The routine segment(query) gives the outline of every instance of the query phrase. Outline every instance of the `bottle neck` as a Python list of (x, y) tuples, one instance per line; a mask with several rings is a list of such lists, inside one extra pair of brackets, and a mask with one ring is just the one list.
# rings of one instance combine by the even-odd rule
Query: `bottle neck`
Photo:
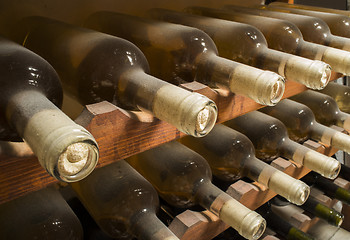
[(211, 182), (201, 184), (196, 193), (196, 198), (199, 203), (204, 207), (209, 210), (220, 218), (224, 222), (232, 227), (239, 232), (239, 234), (248, 239), (258, 239), (263, 233), (266, 227), (266, 223), (264, 219), (260, 215), (246, 207), (231, 197), (226, 193), (222, 191), (215, 186)]
[(321, 89), (325, 87), (329, 81), (331, 73), (330, 66), (324, 63), (319, 61), (315, 61), (305, 58), (283, 52), (278, 51), (267, 48), (260, 48), (258, 59), (265, 59), (261, 67), (275, 72), (289, 80), (295, 81), (305, 85), (306, 86), (313, 89)]
[(327, 127), (323, 125), (316, 122), (314, 122), (310, 129), (311, 134), (311, 138), (317, 141), (319, 141), (327, 145), (332, 146), (340, 150), (350, 153), (350, 136), (343, 133), (335, 130), (329, 127)]
[(245, 161), (245, 167), (248, 173), (248, 177), (260, 183), (269, 188), (278, 194), (284, 197), (291, 202), (295, 204), (300, 205), (304, 203), (309, 196), (310, 190), (308, 186), (302, 182), (298, 180), (293, 178), (286, 174), (260, 160), (252, 157)]
[(25, 91), (14, 95), (9, 101), (6, 109), (8, 120), (14, 126), (21, 137), (26, 141), (38, 158), (42, 166), (53, 176), (60, 180), (69, 182), (73, 181), (77, 181), (88, 175), (94, 168), (97, 163), (98, 157), (98, 149), (97, 144), (92, 135), (82, 127), (76, 124), (51, 102), (41, 93), (37, 91)]
[(191, 92), (179, 87), (161, 80), (145, 73), (142, 69), (134, 71), (131, 71), (120, 78), (117, 96), (120, 96), (118, 100), (125, 104), (130, 103), (134, 106), (151, 113), (156, 117), (173, 125), (183, 132), (196, 137), (205, 135), (213, 128), (216, 121), (217, 113), (217, 108), (214, 102), (208, 98), (200, 94)]
[(157, 217), (154, 212), (145, 211), (140, 213), (133, 217), (134, 218), (130, 220), (131, 223), (130, 232), (138, 238), (136, 239), (145, 240), (178, 240), (179, 238), (166, 227)]
[(337, 116), (338, 114), (337, 121), (337, 125), (343, 128), (348, 131), (350, 131), (350, 114), (343, 112), (339, 110)]
[(339, 49), (345, 50), (346, 51), (350, 51), (350, 39), (347, 39), (349, 38), (334, 35), (330, 35), (329, 37), (330, 39), (329, 46), (332, 47)]
[(315, 216), (320, 218), (326, 221), (330, 224), (335, 226), (339, 226), (342, 224), (344, 217), (342, 214), (320, 203), (314, 198), (310, 196), (307, 200), (301, 207)]
[(288, 137), (283, 143), (280, 149), (282, 157), (283, 156), (294, 161), (299, 164), (304, 166), (328, 178), (334, 179), (338, 174), (340, 170), (340, 163), (336, 160), (308, 148), (291, 140)]
[(268, 105), (275, 105), (282, 97), (284, 90), (284, 80), (282, 77), (275, 73), (267, 71), (263, 71), (250, 66), (238, 63), (218, 56), (214, 54), (209, 54), (201, 54), (197, 60), (197, 70), (195, 80), (207, 84), (214, 82), (217, 86), (220, 86), (230, 90), (232, 92), (246, 96), (261, 104)]
[(350, 75), (350, 53), (342, 50), (313, 43), (304, 41), (301, 41), (298, 46), (297, 53), (299, 55), (306, 58), (322, 61), (330, 65), (333, 71), (345, 74), (346, 75)]

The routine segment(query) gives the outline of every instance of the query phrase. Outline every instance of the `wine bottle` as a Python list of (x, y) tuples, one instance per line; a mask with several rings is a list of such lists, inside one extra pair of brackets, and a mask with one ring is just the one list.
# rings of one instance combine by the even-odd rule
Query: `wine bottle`
[(308, 139), (312, 139), (334, 147), (345, 152), (350, 153), (350, 136), (328, 127), (317, 122), (313, 113), (312, 110), (305, 105), (288, 99), (285, 99), (282, 101), (273, 108), (271, 107), (265, 108), (258, 110), (280, 120), (286, 126), (289, 135), (291, 139), (298, 142), (302, 142)]
[(256, 158), (253, 144), (246, 136), (228, 127), (219, 124), (215, 126), (211, 132), (206, 137), (198, 139), (190, 138), (182, 138), (180, 142), (189, 147), (201, 155), (207, 160), (215, 176), (222, 180), (232, 182), (242, 177), (247, 176), (252, 180), (256, 181), (269, 188), (278, 194), (284, 197), (293, 203), (300, 205), (304, 203), (308, 197), (310, 189), (307, 185), (299, 181)]
[[(249, 24), (254, 26), (260, 30), (264, 35), (270, 48), (311, 59), (320, 60), (329, 64), (334, 71), (342, 73), (346, 75), (350, 74), (350, 53), (346, 51), (326, 46), (305, 41), (302, 34), (296, 25), (288, 21), (278, 19), (269, 17), (265, 17), (251, 14), (253, 12), (246, 13), (230, 10), (213, 9), (200, 7), (193, 7), (185, 9), (186, 11), (194, 14), (201, 15)], [(252, 12), (255, 9), (251, 9)], [(260, 11), (267, 12), (262, 10)]]
[(230, 6), (227, 8), (237, 11), (249, 12), (250, 13), (262, 16), (276, 18), (285, 20), (294, 23), (299, 29), (301, 31), (304, 38), (307, 41), (324, 45), (348, 51), (350, 50), (350, 39), (344, 37), (333, 35), (331, 31), (326, 22), (321, 19), (317, 17), (303, 15), (297, 14), (289, 13), (288, 9), (285, 10), (281, 8), (271, 6), (271, 7), (263, 5), (265, 6), (259, 6), (259, 9), (249, 8), (243, 8), (234, 6)]
[(11, 201), (0, 205), (1, 214), (0, 215), (0, 239), (55, 239), (60, 240), (64, 239), (71, 240), (76, 240), (83, 239), (83, 230), (79, 220), (67, 203), (56, 189), (50, 187), (48, 188), (37, 191)]
[(272, 160), (277, 157), (282, 156), (321, 174), (328, 178), (334, 179), (338, 174), (340, 170), (340, 163), (334, 159), (317, 152), (293, 141), (289, 137), (286, 128), (281, 121), (261, 112), (254, 111), (225, 122), (226, 125), (246, 135), (253, 143), (255, 148), (256, 156), (261, 159)]
[[(342, 223), (344, 219), (344, 215), (341, 213), (335, 210), (320, 203), (317, 199), (312, 196), (310, 196), (303, 205), (299, 206), (301, 208), (308, 213), (312, 215), (311, 217), (317, 217), (324, 220), (328, 223), (335, 226), (339, 227)], [(282, 207), (290, 205), (290, 203), (284, 200), (279, 197), (274, 197), (271, 201), (274, 205), (278, 207)]]
[(347, 204), (350, 204), (350, 191), (345, 189), (338, 186), (330, 180), (325, 178), (320, 175), (312, 172), (302, 178), (304, 182), (311, 186), (312, 185), (318, 188), (324, 192), (329, 197), (337, 199)]
[(156, 240), (161, 239), (172, 240), (179, 239), (156, 217), (156, 212), (159, 206), (159, 201), (157, 193), (150, 183), (145, 179), (123, 159), (105, 167), (97, 169), (87, 178), (79, 182), (71, 184), (82, 203), (99, 226), (103, 230), (112, 237), (119, 238), (129, 236), (133, 236), (143, 240)]
[(345, 85), (339, 84), (334, 82), (330, 82), (325, 89), (322, 89), (321, 93), (328, 95), (333, 98), (336, 102), (340, 110), (346, 112), (346, 113), (350, 113), (350, 87)]
[(182, 208), (192, 206), (198, 204), (210, 211), (219, 217), (222, 221), (236, 229), (242, 236), (248, 239), (257, 239), (261, 236), (265, 229), (265, 220), (259, 215), (246, 207), (234, 199), (211, 183), (212, 174), (209, 166), (205, 159), (195, 152), (175, 141), (173, 141), (131, 157), (126, 160), (149, 181), (155, 187), (162, 198), (171, 205)]
[(259, 103), (267, 105), (275, 105), (281, 98), (284, 91), (284, 79), (277, 74), (269, 71), (264, 71), (239, 63), (223, 58), (218, 56), (217, 49), (211, 38), (203, 32), (197, 29), (176, 24), (168, 23), (111, 12), (97, 12), (89, 17), (85, 25), (91, 28), (127, 39), (137, 45), (144, 53), (150, 63), (151, 71), (155, 76), (172, 81), (196, 81), (213, 86), (220, 86), (228, 89), (237, 94), (241, 94), (249, 97)]
[(148, 11), (147, 15), (154, 19), (191, 26), (202, 30), (212, 38), (218, 49), (220, 56), (239, 62), (253, 66), (261, 69), (273, 71), (289, 80), (300, 82), (310, 88), (319, 89), (323, 88), (328, 82), (330, 74), (330, 69), (329, 65), (319, 61), (314, 61), (268, 48), (266, 40), (261, 32), (254, 27), (246, 24), (189, 14), (163, 9), (153, 9)]
[(94, 138), (86, 129), (75, 123), (59, 109), (62, 102), (62, 90), (59, 78), (52, 66), (42, 58), (25, 48), (4, 38), (0, 38), (0, 71), (3, 76), (0, 81), (1, 86), (0, 91), (0, 140), (15, 141), (25, 140), (38, 158), (40, 163), (46, 171), (59, 180), (68, 182), (72, 181), (76, 181), (88, 175), (94, 168), (98, 160), (98, 147)]
[(133, 44), (125, 40), (105, 34), (67, 24), (57, 21), (41, 17), (28, 17), (22, 21), (14, 34), (17, 41), (46, 58), (55, 68), (61, 76), (68, 90), (84, 104), (89, 104), (106, 100), (124, 108), (132, 110), (140, 109), (150, 112), (156, 117), (172, 124), (184, 133), (196, 136), (202, 136), (208, 133), (215, 124), (217, 113), (217, 109), (215, 103), (206, 97), (197, 93), (193, 93), (156, 78), (148, 74), (149, 69), (147, 61), (141, 51)]
[(308, 230), (308, 234), (309, 233), (317, 239), (327, 240), (338, 239), (350, 239), (350, 232), (342, 228), (336, 227), (329, 224), (323, 221), (319, 221)]
[(306, 91), (289, 98), (300, 103), (304, 104), (310, 108), (313, 112), (315, 116), (317, 121), (323, 124), (328, 126), (335, 125), (343, 128), (348, 131), (350, 130), (350, 115), (339, 110), (338, 106), (334, 99), (329, 96), (315, 91), (308, 90)]
[(304, 232), (295, 227), (288, 222), (280, 216), (272, 211), (271, 206), (271, 202), (270, 204), (269, 202), (257, 209), (258, 212), (263, 215), (267, 222), (267, 227), (268, 227), (286, 239), (295, 240), (312, 240), (313, 238)]
[(265, 8), (269, 10), (273, 10), (303, 15), (315, 17), (323, 20), (328, 26), (332, 34), (339, 36), (346, 37), (350, 37), (349, 29), (350, 21), (350, 17), (348, 16), (343, 15), (339, 13), (332, 13), (328, 12), (314, 11), (303, 9), (294, 8), (290, 8), (287, 6), (269, 5), (264, 7)]

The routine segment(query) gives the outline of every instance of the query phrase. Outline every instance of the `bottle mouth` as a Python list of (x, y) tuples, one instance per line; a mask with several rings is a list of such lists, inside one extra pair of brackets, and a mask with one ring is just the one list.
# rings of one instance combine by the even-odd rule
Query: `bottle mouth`
[(98, 149), (96, 145), (92, 142), (88, 141), (89, 142), (77, 142), (70, 145), (62, 152), (58, 159), (57, 166), (57, 170), (58, 174), (63, 181), (67, 182), (71, 182), (80, 180), (88, 175), (93, 170), (97, 163), (96, 159), (98, 159)]
[[(255, 220), (249, 227), (247, 230), (248, 235), (246, 234), (242, 234), (245, 238), (255, 240), (259, 239), (265, 231), (266, 227), (266, 220), (258, 215), (260, 219), (258, 220), (256, 220), (256, 216), (254, 216)], [(256, 215), (255, 213), (254, 215)]]
[(271, 93), (271, 103), (274, 105), (276, 105), (281, 99), (284, 93), (285, 87), (285, 83), (283, 78), (278, 80), (277, 80), (275, 84), (273, 85), (272, 89), (273, 89)]
[(293, 186), (294, 190), (295, 189), (294, 193), (295, 191), (294, 197), (291, 197), (291, 202), (297, 205), (301, 205), (305, 203), (309, 196), (310, 192), (310, 187), (304, 183), (298, 180), (296, 183), (297, 186)]
[(208, 102), (208, 105), (198, 112), (197, 117), (197, 119), (195, 129), (195, 135), (199, 137), (205, 136), (206, 135), (211, 131), (214, 126), (216, 122), (217, 116), (217, 110), (216, 105), (212, 102)]
[(256, 86), (257, 96), (259, 96), (258, 103), (269, 106), (273, 106), (275, 105), (281, 100), (285, 90), (285, 79), (281, 76), (275, 73), (268, 71), (264, 71), (264, 72), (259, 78), (265, 79), (269, 79), (270, 80), (265, 80), (263, 81), (259, 80), (257, 81), (262, 83)]
[(327, 86), (328, 82), (329, 83), (331, 75), (331, 67), (327, 64), (324, 68), (323, 72), (322, 70), (322, 75), (320, 81), (320, 88), (317, 88), (317, 90), (320, 90)]

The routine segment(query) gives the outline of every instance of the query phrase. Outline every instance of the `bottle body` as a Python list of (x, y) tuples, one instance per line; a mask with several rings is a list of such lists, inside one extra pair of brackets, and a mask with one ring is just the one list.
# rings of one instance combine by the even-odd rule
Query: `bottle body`
[(170, 204), (177, 207), (187, 207), (195, 204), (199, 204), (216, 215), (223, 221), (234, 228), (244, 237), (250, 239), (256, 239), (260, 237), (264, 231), (265, 227), (265, 222), (261, 217), (238, 202), (215, 186), (211, 182), (211, 171), (207, 162), (198, 154), (177, 142), (173, 141), (168, 143), (131, 157), (126, 160), (147, 179), (157, 190), (160, 196)]
[(232, 182), (242, 177), (248, 177), (252, 180), (256, 181), (280, 195), (283, 196), (292, 202), (299, 205), (305, 202), (309, 194), (309, 187), (303, 183), (289, 176), (258, 159), (255, 156), (255, 151), (252, 143), (247, 137), (234, 130), (223, 125), (216, 125), (211, 132), (206, 137), (198, 139), (188, 138), (182, 138), (181, 142), (206, 158), (215, 176), (225, 181)]
[(59, 180), (66, 181), (76, 181), (86, 176), (93, 170), (97, 163), (98, 159), (98, 147), (96, 142), (92, 135), (82, 127), (75, 123), (58, 108), (61, 104), (62, 98), (62, 91), (59, 79), (53, 68), (42, 58), (30, 51), (14, 43), (4, 39), (0, 39), (0, 50), (2, 54), (1, 60), (1, 72), (4, 77), (1, 81), (0, 100), (0, 136), (2, 140), (17, 140), (18, 136), (26, 141), (38, 158), (41, 165), (53, 176)]
[(141, 239), (170, 239), (174, 240), (178, 239), (156, 216), (156, 212), (159, 205), (159, 201), (158, 196), (152, 185), (148, 182), (129, 165), (123, 159), (104, 168), (98, 169), (90, 176), (82, 181), (71, 185), (84, 205), (100, 227), (109, 235), (116, 238), (121, 237), (135, 236)]
[(346, 152), (350, 152), (350, 137), (344, 134), (329, 127), (320, 124), (316, 122), (315, 117), (311, 109), (304, 105), (286, 98), (273, 108), (266, 108), (258, 110), (278, 119), (283, 122), (287, 129), (289, 135), (291, 139), (298, 142), (302, 142), (308, 139), (312, 139), (334, 147), (338, 149)]
[(348, 52), (338, 49), (329, 47), (322, 45), (304, 41), (302, 34), (296, 25), (288, 21), (266, 16), (260, 16), (260, 12), (264, 13), (268, 11), (261, 10), (257, 13), (258, 10), (250, 8), (231, 8), (231, 5), (229, 10), (220, 10), (198, 7), (188, 8), (187, 11), (196, 14), (209, 16), (249, 24), (254, 26), (262, 32), (268, 43), (269, 48), (300, 56), (311, 59), (323, 61), (331, 66), (334, 71), (346, 74), (350, 73), (349, 65), (348, 64), (350, 60)]
[(317, 121), (327, 126), (336, 125), (345, 129), (348, 130), (350, 129), (350, 121), (349, 114), (340, 111), (336, 103), (332, 98), (327, 95), (317, 92), (308, 90), (304, 92), (291, 97), (292, 100), (299, 102), (308, 106), (313, 112), (315, 116)]
[(346, 112), (346, 113), (350, 113), (350, 107), (348, 103), (350, 102), (350, 88), (347, 86), (335, 83), (336, 82), (330, 82), (324, 90), (320, 91), (322, 93), (328, 95), (333, 98), (336, 102), (340, 110)]
[(197, 81), (212, 86), (223, 87), (235, 93), (244, 95), (262, 104), (269, 105), (273, 105), (279, 101), (284, 91), (284, 83), (282, 78), (278, 75), (274, 73), (260, 70), (217, 56), (217, 50), (215, 45), (208, 35), (197, 29), (180, 25), (162, 22), (115, 13), (109, 12), (99, 12), (90, 16), (86, 23), (88, 27), (124, 38), (136, 44), (143, 52), (146, 56), (150, 64), (151, 73), (158, 77), (174, 83)]
[(78, 240), (83, 239), (83, 230), (79, 220), (67, 203), (56, 189), (52, 188), (47, 188), (29, 194), (25, 196), (0, 205), (1, 212), (0, 217), (1, 228), (0, 231), (0, 238), (5, 239), (61, 239)]
[[(252, 26), (245, 24), (200, 16), (162, 9), (151, 9), (147, 14), (152, 18), (179, 24), (184, 24), (188, 26), (195, 27), (202, 30), (210, 36), (216, 44), (220, 56), (239, 62), (262, 69), (273, 71), (286, 78), (304, 84), (309, 87), (319, 89), (323, 87), (324, 81), (320, 79), (324, 78), (324, 64), (277, 51), (267, 48), (267, 43), (262, 33), (257, 29)], [(310, 67), (313, 65), (319, 65), (319, 67)], [(315, 71), (311, 75), (310, 71)]]
[(290, 160), (292, 160), (313, 170), (329, 178), (334, 179), (338, 174), (340, 170), (340, 163), (334, 159), (312, 150), (289, 139), (287, 130), (281, 121), (258, 111), (254, 111), (235, 118), (224, 124), (244, 134), (251, 140), (254, 145), (257, 158), (268, 160), (266, 161), (272, 160), (279, 156), (282, 156)]
[(56, 21), (39, 17), (31, 17), (26, 19), (15, 37), (17, 41), (48, 59), (59, 72), (68, 91), (78, 98), (82, 104), (89, 104), (106, 100), (124, 108), (132, 110), (141, 109), (150, 112), (157, 117), (174, 125), (181, 131), (194, 136), (203, 136), (211, 130), (216, 120), (217, 108), (214, 102), (199, 94), (190, 92), (163, 81), (147, 74), (149, 66), (142, 52), (134, 45), (128, 41), (105, 34), (77, 27)]

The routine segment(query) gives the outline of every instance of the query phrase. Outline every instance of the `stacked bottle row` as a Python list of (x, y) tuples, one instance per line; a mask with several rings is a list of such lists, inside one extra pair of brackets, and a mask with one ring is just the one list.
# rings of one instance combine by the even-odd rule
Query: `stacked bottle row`
[[(152, 113), (156, 117), (172, 124), (184, 133), (198, 137), (206, 135), (214, 126), (217, 114), (217, 108), (214, 102), (202, 95), (189, 92), (176, 86), (184, 82), (198, 81), (215, 88), (226, 88), (235, 93), (244, 95), (264, 105), (275, 105), (282, 97), (284, 90), (284, 79), (300, 82), (310, 88), (321, 89), (327, 85), (330, 77), (330, 65), (335, 72), (348, 74), (350, 57), (348, 50), (349, 40), (345, 37), (333, 36), (323, 21), (311, 17), (290, 15), (264, 9), (282, 9), (278, 7), (261, 7), (257, 9), (230, 6), (225, 10), (209, 9), (197, 7), (189, 8), (182, 13), (163, 9), (151, 9), (142, 18), (111, 12), (99, 12), (91, 15), (85, 22), (83, 28), (41, 17), (28, 17), (19, 22), (9, 37), (47, 60), (55, 68), (63, 82), (63, 87), (83, 104), (95, 103), (106, 100), (128, 110), (141, 110)], [(52, 103), (60, 107), (62, 99), (62, 92), (57, 74), (47, 62), (29, 51), (14, 44), (3, 38), (1, 43), (4, 54), (10, 53), (16, 62), (20, 56), (15, 57), (13, 53), (17, 51), (27, 58), (17, 66), (23, 75), (16, 75), (19, 71), (13, 70), (11, 59), (3, 56), (4, 65), (5, 83), (12, 82), (9, 86), (3, 88), (1, 136), (1, 140), (16, 140), (23, 139), (28, 142), (45, 169), (57, 179), (70, 182), (82, 179), (92, 171), (97, 162), (98, 156), (97, 143), (90, 134), (63, 115)], [(24, 110), (38, 105), (39, 113), (29, 113)], [(335, 20), (327, 21), (333, 31)], [(32, 67), (31, 62), (40, 62), (41, 66)], [(13, 82), (7, 79), (15, 79), (19, 88), (14, 86)], [(53, 111), (61, 116), (49, 117)], [(312, 28), (317, 25), (322, 29)], [(100, 32), (116, 35), (115, 37)], [(52, 109), (45, 112), (41, 109)]]

